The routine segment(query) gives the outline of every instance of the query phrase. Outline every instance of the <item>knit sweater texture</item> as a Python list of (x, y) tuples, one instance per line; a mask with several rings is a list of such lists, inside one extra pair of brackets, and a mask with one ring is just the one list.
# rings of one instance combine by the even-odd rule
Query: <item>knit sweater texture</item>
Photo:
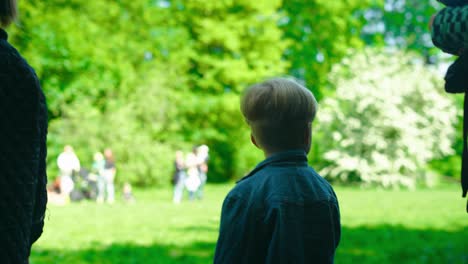
[(34, 71), (15, 49), (7, 41), (8, 36), (4, 30), (0, 28), (0, 263), (10, 264), (27, 263), (32, 244), (39, 238), (42, 233), (47, 200), (46, 183), (47, 183), (46, 166), (47, 109), (45, 98), (36, 75)]

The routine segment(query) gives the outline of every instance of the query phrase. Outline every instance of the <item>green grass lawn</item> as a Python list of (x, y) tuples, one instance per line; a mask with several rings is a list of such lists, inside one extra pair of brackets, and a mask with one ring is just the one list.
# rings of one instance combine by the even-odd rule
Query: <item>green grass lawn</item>
[[(49, 205), (44, 233), (39, 241), (34, 245), (31, 260), (32, 264), (47, 263), (212, 263), (217, 236), (221, 204), (224, 197), (232, 185), (211, 185), (206, 187), (204, 201), (186, 202), (175, 206), (171, 202), (171, 189), (136, 191), (137, 204), (125, 204), (118, 202), (114, 205), (98, 204), (87, 202), (62, 206)], [(460, 191), (456, 185), (439, 190), (400, 191), (364, 190), (353, 188), (335, 188), (340, 201), (342, 217), (342, 238), (336, 257), (336, 263), (468, 263), (468, 216), (465, 212), (465, 201), (460, 198)]]

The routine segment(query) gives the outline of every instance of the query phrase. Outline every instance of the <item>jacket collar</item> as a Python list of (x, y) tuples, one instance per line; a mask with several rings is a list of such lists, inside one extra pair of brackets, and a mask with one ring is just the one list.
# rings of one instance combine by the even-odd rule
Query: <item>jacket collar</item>
[(263, 161), (258, 164), (251, 172), (236, 182), (237, 183), (238, 183), (252, 176), (257, 172), (267, 166), (274, 163), (283, 162), (303, 162), (307, 164), (307, 155), (305, 151), (303, 150), (291, 150), (287, 151), (276, 153), (272, 155)]
[(0, 38), (1, 40), (5, 40), (6, 41), (8, 39), (8, 35), (4, 29), (0, 28)]

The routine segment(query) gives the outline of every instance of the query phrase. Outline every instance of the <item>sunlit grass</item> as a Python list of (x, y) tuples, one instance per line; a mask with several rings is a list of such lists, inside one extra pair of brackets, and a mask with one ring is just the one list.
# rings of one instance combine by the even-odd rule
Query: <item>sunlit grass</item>
[[(45, 231), (39, 242), (34, 246), (31, 259), (33, 264), (45, 263), (212, 263), (219, 223), (220, 210), (223, 198), (233, 185), (213, 185), (206, 188), (204, 201), (185, 202), (179, 205), (171, 204), (171, 189), (160, 189), (136, 191), (137, 202), (133, 204), (116, 203), (112, 205), (98, 204), (87, 202), (60, 207), (49, 205)], [(464, 211), (464, 202), (460, 197), (458, 185), (442, 190), (397, 191), (365, 190), (354, 188), (335, 188), (340, 200), (343, 226), (342, 240), (336, 258), (337, 263), (468, 263), (468, 215)]]

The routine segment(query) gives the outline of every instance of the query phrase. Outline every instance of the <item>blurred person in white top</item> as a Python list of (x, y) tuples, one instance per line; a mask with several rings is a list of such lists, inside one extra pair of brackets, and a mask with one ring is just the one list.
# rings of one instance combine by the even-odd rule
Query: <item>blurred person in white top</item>
[(194, 147), (192, 152), (187, 154), (185, 164), (187, 172), (187, 178), (185, 181), (185, 186), (189, 193), (189, 199), (192, 200), (195, 198), (196, 191), (197, 191), (201, 183), (199, 176), (198, 163), (199, 165), (196, 153), (196, 147)]
[(200, 184), (197, 190), (196, 195), (198, 199), (202, 199), (203, 197), (203, 190), (207, 180), (208, 165), (209, 155), (209, 147), (206, 145), (201, 145), (196, 149), (197, 163), (198, 171), (200, 180)]
[(74, 187), (74, 184), (72, 178), (74, 172), (79, 172), (80, 168), (80, 162), (73, 149), (70, 145), (66, 145), (63, 152), (58, 156), (57, 164), (59, 168), (60, 172), (60, 193), (68, 197)]

